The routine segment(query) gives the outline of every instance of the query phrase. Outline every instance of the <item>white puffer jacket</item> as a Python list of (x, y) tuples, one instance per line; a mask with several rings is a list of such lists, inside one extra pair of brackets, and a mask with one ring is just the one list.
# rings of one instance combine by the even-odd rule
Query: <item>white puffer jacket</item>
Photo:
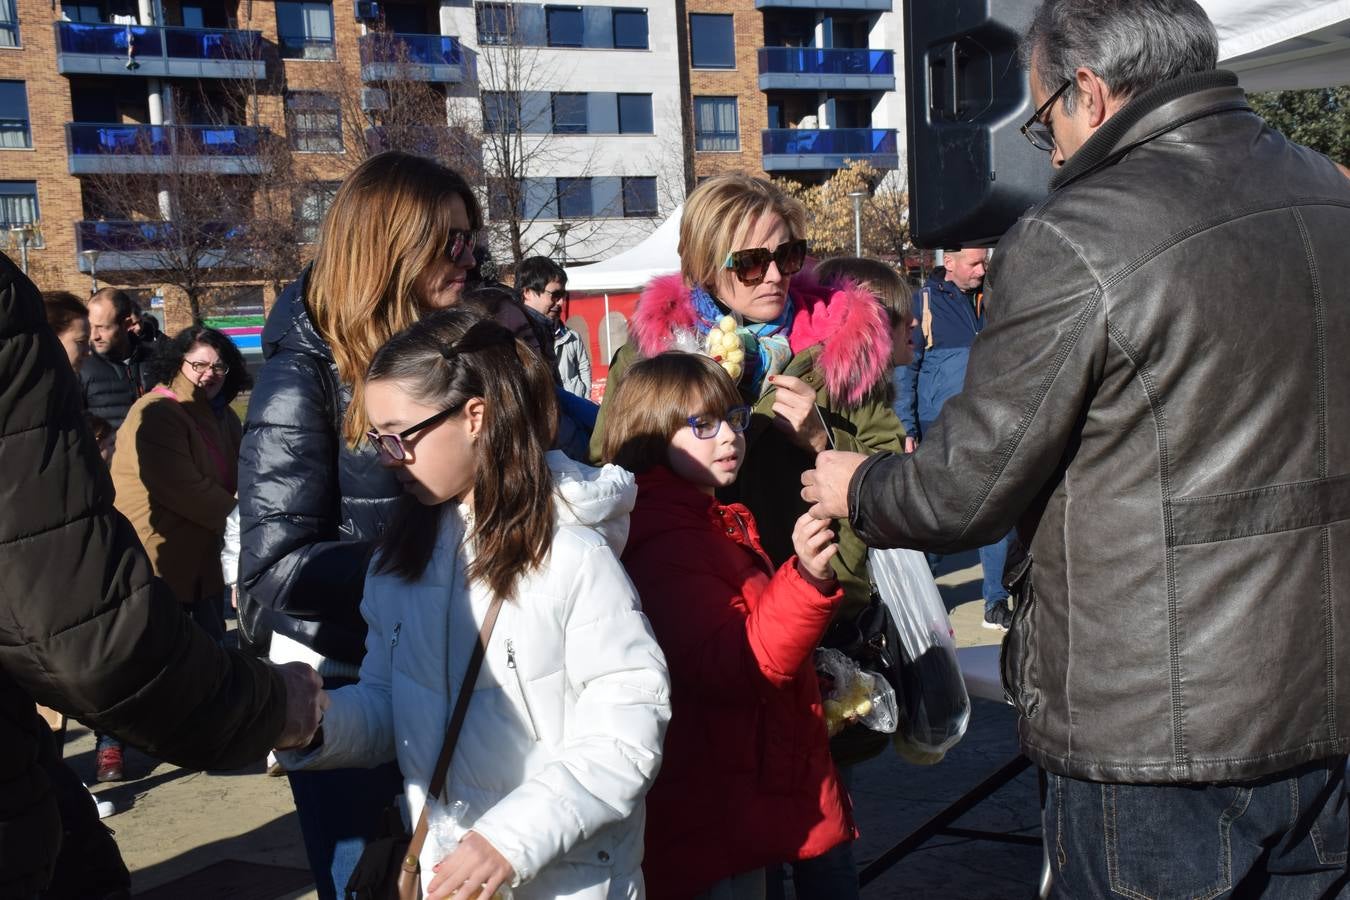
[[(504, 603), (477, 681), (451, 767), (445, 799), (467, 801), (473, 828), (512, 864), (516, 898), (638, 898), (644, 895), (641, 871), (645, 794), (657, 772), (670, 706), (666, 664), (619, 559), (637, 491), (631, 474), (612, 465), (599, 470), (573, 462), (555, 450), (547, 458), (555, 476), (558, 522), (549, 559)], [(419, 815), (470, 653), (491, 598), (483, 585), (464, 583), (469, 548), (462, 546), (465, 511), (447, 509), (433, 560), (418, 583), (370, 571), (361, 610), (370, 627), (358, 684), (336, 690), (323, 720), (324, 744), (310, 755), (281, 754), (288, 769), (369, 766), (398, 757), (413, 821)], [(424, 888), (437, 861), (430, 840), (421, 858)]]

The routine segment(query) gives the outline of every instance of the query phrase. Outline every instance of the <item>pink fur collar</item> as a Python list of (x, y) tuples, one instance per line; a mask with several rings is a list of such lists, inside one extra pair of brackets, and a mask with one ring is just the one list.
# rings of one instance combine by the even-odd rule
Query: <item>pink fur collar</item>
[[(890, 373), (891, 343), (887, 317), (881, 305), (866, 291), (854, 285), (827, 288), (818, 284), (808, 269), (793, 276), (790, 293), (796, 305), (790, 339), (794, 355), (814, 346), (821, 345), (818, 361), (831, 402), (854, 408)], [(693, 299), (680, 274), (655, 277), (643, 291), (629, 327), (641, 356), (652, 357), (670, 348), (677, 333), (694, 329)]]

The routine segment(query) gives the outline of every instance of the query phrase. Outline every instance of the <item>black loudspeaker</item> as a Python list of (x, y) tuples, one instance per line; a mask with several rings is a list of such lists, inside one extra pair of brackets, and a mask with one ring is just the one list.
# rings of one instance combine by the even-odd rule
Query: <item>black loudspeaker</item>
[(1051, 169), (1049, 154), (1030, 145), (1019, 129), (1033, 112), (1027, 75), (1018, 57), (1018, 45), (1037, 5), (1037, 0), (904, 0), (907, 75), (907, 144), (911, 240), (919, 247), (932, 249), (995, 243), (1027, 209), (1046, 196)]

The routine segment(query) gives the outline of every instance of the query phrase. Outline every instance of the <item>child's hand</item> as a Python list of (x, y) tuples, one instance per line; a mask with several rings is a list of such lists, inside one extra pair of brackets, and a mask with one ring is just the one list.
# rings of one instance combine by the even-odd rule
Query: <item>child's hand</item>
[(792, 536), (794, 549), (797, 555), (797, 566), (800, 573), (805, 579), (823, 593), (833, 592), (835, 582), (834, 575), (829, 563), (838, 550), (834, 532), (829, 529), (830, 520), (816, 519), (804, 513), (795, 523)]

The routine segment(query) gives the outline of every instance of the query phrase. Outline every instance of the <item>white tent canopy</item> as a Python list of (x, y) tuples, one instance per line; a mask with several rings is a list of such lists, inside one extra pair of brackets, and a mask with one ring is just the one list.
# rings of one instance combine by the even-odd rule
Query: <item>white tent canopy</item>
[(679, 271), (680, 263), (677, 251), (682, 205), (649, 236), (631, 248), (595, 264), (567, 268), (567, 289), (574, 292), (613, 292), (638, 290), (655, 276)]
[(1220, 40), (1220, 66), (1238, 72), (1243, 88), (1249, 91), (1292, 90), (1350, 84), (1350, 0), (1199, 0), (1216, 25)]

